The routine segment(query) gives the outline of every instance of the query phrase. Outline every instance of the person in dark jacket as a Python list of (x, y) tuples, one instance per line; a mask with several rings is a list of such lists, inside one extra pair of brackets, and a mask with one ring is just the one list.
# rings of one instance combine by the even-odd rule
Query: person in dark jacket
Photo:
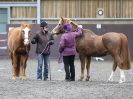
[[(31, 41), (32, 44), (37, 44), (36, 47), (36, 53), (38, 56), (38, 62), (37, 75), (37, 79), (39, 80), (43, 80), (41, 79), (46, 80), (48, 79), (48, 69), (49, 61), (50, 49), (50, 45), (54, 44), (53, 43), (53, 38), (51, 38), (52, 36), (51, 37), (49, 32), (48, 34), (48, 24), (44, 21), (42, 21), (40, 25), (41, 29), (38, 33), (36, 33)], [(43, 68), (42, 70), (43, 64), (43, 60), (44, 62), (44, 72), (42, 75)]]
[(78, 28), (77, 31), (73, 32), (72, 33), (72, 28), (71, 24), (68, 24), (68, 23), (64, 25), (64, 27), (65, 33), (62, 34), (59, 45), (59, 52), (62, 53), (63, 57), (64, 66), (66, 74), (65, 80), (68, 81), (75, 81), (75, 72), (74, 61), (76, 52), (75, 43), (75, 38), (80, 36), (82, 35), (81, 28)]

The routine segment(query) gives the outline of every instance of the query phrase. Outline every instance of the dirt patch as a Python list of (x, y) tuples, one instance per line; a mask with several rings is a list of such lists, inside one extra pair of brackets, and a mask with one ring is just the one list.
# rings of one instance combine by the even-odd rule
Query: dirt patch
[(99, 62), (93, 61), (91, 65), (91, 69), (90, 74), (91, 77), (89, 82), (83, 81), (78, 81), (78, 79), (80, 75), (80, 65), (79, 60), (75, 60), (76, 74), (76, 81), (74, 82), (68, 82), (64, 81), (64, 72), (60, 72), (58, 71), (59, 67), (59, 65), (56, 60), (52, 60), (50, 64), (51, 66), (51, 76), (52, 80), (44, 81), (37, 81), (36, 78), (37, 61), (35, 60), (28, 60), (27, 72), (28, 78), (28, 79), (23, 81), (23, 80), (18, 79), (15, 81), (11, 80), (11, 61), (9, 60), (0, 60), (0, 98), (3, 99), (132, 99), (133, 97), (133, 90), (132, 92), (133, 86), (133, 76), (130, 71), (126, 71), (125, 73), (127, 82), (122, 84), (118, 84), (119, 78), (119, 72), (118, 68), (115, 74), (114, 81), (115, 82), (107, 82), (107, 80), (111, 72), (112, 64), (112, 62)]

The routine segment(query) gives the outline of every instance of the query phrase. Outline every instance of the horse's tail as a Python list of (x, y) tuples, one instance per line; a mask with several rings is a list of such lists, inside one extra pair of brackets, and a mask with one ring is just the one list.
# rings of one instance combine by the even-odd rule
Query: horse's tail
[(131, 68), (130, 57), (130, 52), (128, 44), (128, 40), (126, 36), (125, 35), (121, 33), (120, 36), (121, 34), (121, 43), (122, 41), (121, 46), (120, 57), (122, 60), (122, 68), (120, 69), (124, 69), (127, 70)]

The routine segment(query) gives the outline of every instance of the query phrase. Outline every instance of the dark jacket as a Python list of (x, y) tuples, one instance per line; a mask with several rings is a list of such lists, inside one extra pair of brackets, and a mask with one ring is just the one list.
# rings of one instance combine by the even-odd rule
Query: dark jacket
[[(47, 33), (42, 32), (44, 31), (38, 31), (40, 32), (36, 33), (31, 41), (32, 44), (37, 44), (36, 49), (36, 53), (38, 54), (42, 53), (46, 54), (50, 54), (50, 45), (54, 44), (53, 43), (53, 41), (51, 39), (49, 34), (51, 34), (47, 32)], [(44, 49), (45, 49), (45, 50), (44, 51)]]

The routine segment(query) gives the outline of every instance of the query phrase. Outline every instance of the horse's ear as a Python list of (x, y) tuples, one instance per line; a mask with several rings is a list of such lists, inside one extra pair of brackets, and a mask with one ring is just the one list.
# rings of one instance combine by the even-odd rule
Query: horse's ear
[(30, 30), (32, 28), (32, 24), (29, 24)]
[(65, 18), (61, 17), (62, 20)]
[(64, 18), (62, 16), (61, 18), (62, 22), (64, 22)]
[(70, 23), (74, 26), (77, 27), (79, 25), (71, 21)]
[(21, 22), (21, 27), (24, 28), (26, 24), (26, 22)]
[(22, 29), (24, 26), (24, 24), (22, 22), (21, 25)]

